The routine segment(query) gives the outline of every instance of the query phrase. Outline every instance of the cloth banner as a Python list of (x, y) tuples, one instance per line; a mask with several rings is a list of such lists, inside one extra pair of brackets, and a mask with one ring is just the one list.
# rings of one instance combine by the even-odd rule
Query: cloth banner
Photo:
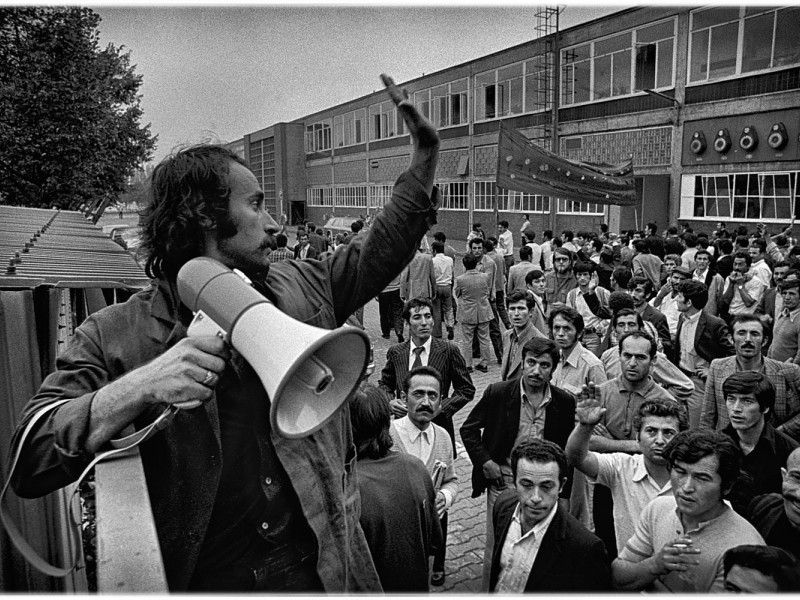
[(618, 165), (596, 164), (565, 159), (533, 143), (522, 134), (501, 122), (498, 145), (497, 186), (505, 189), (575, 201), (625, 206), (634, 206), (637, 200), (633, 176), (632, 158)]

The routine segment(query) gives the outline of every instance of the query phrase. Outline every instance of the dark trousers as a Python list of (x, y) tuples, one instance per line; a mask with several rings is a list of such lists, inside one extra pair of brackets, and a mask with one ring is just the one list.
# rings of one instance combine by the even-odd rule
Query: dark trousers
[(511, 326), (507, 312), (504, 293), (503, 291), (496, 291), (495, 308), (496, 306), (496, 315), (503, 324), (506, 329), (509, 329)]
[(617, 557), (619, 549), (616, 546), (616, 541), (613, 511), (613, 500), (609, 488), (601, 484), (595, 484), (594, 489), (593, 516), (595, 529), (595, 533), (604, 543), (610, 559), (612, 560)]
[(281, 592), (325, 592), (316, 570), (317, 552), (304, 553), (292, 544), (288, 544), (267, 552), (253, 552), (239, 561), (219, 568), (203, 569), (193, 575), (189, 592), (245, 592), (258, 591)]
[(400, 297), (399, 290), (385, 292), (381, 292), (378, 297), (380, 321), (382, 335), (387, 336), (393, 329), (398, 337), (402, 335), (404, 326), (402, 317), (403, 303)]
[(440, 521), (442, 532), (442, 544), (440, 549), (438, 549), (434, 555), (432, 570), (433, 572), (444, 571), (444, 566), (446, 554), (447, 540), (448, 513), (446, 511)]

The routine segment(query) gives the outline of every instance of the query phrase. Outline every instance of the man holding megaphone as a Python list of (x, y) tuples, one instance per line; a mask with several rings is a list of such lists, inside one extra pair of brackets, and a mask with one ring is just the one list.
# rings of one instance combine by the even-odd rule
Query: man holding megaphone
[[(205, 278), (190, 293), (217, 308), (226, 269), (238, 269), (276, 310), (302, 323), (298, 327), (336, 328), (387, 285), (412, 258), (424, 234), (435, 221), (439, 196), (433, 185), (439, 145), (438, 133), (387, 75), (382, 78), (414, 141), (411, 166), (394, 185), (392, 197), (367, 233), (322, 261), (291, 260), (270, 265), (268, 256), (279, 226), (265, 210), (263, 193), (254, 175), (237, 155), (219, 146), (200, 145), (179, 151), (158, 164), (151, 178), (151, 201), (142, 220), (143, 248), (149, 252), (146, 268), (154, 283), (125, 302), (94, 313), (76, 330), (74, 339), (23, 414), (12, 444), (21, 454), (11, 482), (20, 497), (38, 497), (73, 482), (94, 456), (129, 426), (142, 431), (169, 407), (178, 407), (169, 426), (156, 431), (140, 448), (170, 591), (380, 591), (380, 584), (359, 523), (359, 502), (355, 478), (356, 460), (346, 403), (311, 429), (286, 437), (283, 428), (271, 425), (267, 380), (284, 375), (253, 363), (253, 357), (284, 353), (291, 326), (256, 323), (260, 335), (245, 336), (247, 349), (224, 335), (186, 336), (193, 317), (178, 273), (192, 258), (209, 257), (225, 267), (212, 278), (218, 288), (206, 295)], [(288, 400), (295, 407), (315, 401), (313, 385), (322, 389), (339, 376), (322, 364), (307, 394), (298, 386)], [(43, 419), (33, 421), (39, 412), (67, 398)], [(35, 423), (25, 440), (22, 432), (30, 422)], [(245, 330), (239, 320), (230, 329)]]

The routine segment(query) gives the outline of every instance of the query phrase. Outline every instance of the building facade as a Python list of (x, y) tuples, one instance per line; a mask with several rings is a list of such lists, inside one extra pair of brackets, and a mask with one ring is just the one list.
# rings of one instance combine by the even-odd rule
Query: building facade
[[(442, 140), (437, 182), (444, 196), (437, 227), (456, 239), (463, 239), (476, 221), (492, 231), (496, 219), (505, 219), (517, 231), (527, 213), (535, 230), (595, 229), (607, 222), (611, 231), (640, 227), (652, 220), (662, 229), (680, 221), (709, 233), (720, 220), (731, 226), (766, 222), (774, 232), (800, 211), (796, 201), (800, 188), (800, 43), (800, 6), (634, 7), (499, 52), (403, 83), (418, 108), (438, 126)], [(389, 197), (396, 177), (406, 168), (411, 153), (410, 138), (392, 102), (380, 91), (287, 123), (279, 123), (237, 141), (263, 187), (271, 209), (294, 225), (304, 218), (322, 224), (330, 216), (364, 216), (379, 211)], [(599, 163), (618, 163), (632, 156), (638, 201), (633, 207), (604, 206), (495, 189), (498, 127), (502, 120), (537, 143), (570, 159)]]

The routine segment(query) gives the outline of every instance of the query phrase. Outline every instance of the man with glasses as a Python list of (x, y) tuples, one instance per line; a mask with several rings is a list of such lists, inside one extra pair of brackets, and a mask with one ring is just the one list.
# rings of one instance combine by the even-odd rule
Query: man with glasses
[(553, 259), (554, 271), (550, 272), (545, 275), (545, 297), (548, 305), (555, 303), (565, 303), (568, 292), (578, 286), (578, 282), (572, 271), (572, 254), (565, 247), (557, 248), (553, 251)]

